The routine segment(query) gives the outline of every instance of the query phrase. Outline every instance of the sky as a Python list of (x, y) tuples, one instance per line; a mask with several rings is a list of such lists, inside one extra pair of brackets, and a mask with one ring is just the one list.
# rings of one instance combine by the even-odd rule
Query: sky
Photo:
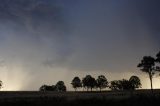
[[(69, 90), (73, 90), (70, 84), (71, 80), (76, 76), (82, 78), (89, 74), (97, 78), (97, 76), (102, 74), (105, 75), (108, 81), (126, 78), (127, 80), (131, 75), (136, 75), (140, 77), (142, 81), (143, 88), (149, 88), (149, 80), (147, 74), (140, 72), (137, 66), (143, 56), (149, 55), (154, 56), (157, 54), (160, 49), (160, 12), (159, 14), (160, 6), (160, 0), (0, 0), (0, 78), (3, 82), (3, 90), (38, 90), (40, 86), (44, 84), (53, 85), (59, 80), (63, 80)], [(154, 80), (154, 88), (160, 88), (160, 80), (157, 76)]]

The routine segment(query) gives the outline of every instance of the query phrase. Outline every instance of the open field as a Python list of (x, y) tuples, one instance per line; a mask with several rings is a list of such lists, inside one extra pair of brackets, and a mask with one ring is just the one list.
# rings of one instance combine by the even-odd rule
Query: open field
[[(40, 97), (67, 97), (69, 99), (74, 98), (72, 99), (77, 98), (96, 98), (100, 97), (111, 98), (123, 98), (127, 97), (126, 98), (131, 96), (146, 95), (151, 95), (151, 90), (138, 90), (136, 91), (132, 91), (134, 92), (128, 91), (103, 91), (101, 92), (97, 91), (89, 92), (85, 91), (81, 91), (73, 92), (75, 91), (61, 92), (54, 92), (50, 91), (46, 92), (32, 91), (0, 91), (0, 99), (9, 98), (21, 98), (26, 97), (30, 98), (29, 97), (33, 98)], [(160, 93), (160, 89), (156, 89), (155, 91), (154, 89), (154, 94), (157, 95), (159, 95)]]
[(139, 90), (137, 91), (132, 92), (126, 91), (115, 91), (95, 92), (52, 92), (48, 92), (28, 91), (1, 91), (0, 94), (0, 105), (9, 106), (7, 105), (18, 106), (16, 105), (25, 106), (33, 106), (31, 105), (38, 106), (51, 106), (55, 105), (59, 106), (70, 105), (78, 105), (76, 106), (89, 105), (97, 106), (99, 105), (103, 106), (107, 105), (110, 106), (114, 106), (118, 104), (129, 106), (128, 105), (146, 104), (146, 106), (149, 106), (155, 104), (159, 104), (160, 102), (160, 90), (156, 90), (154, 91), (155, 95), (154, 96), (152, 95), (150, 90)]

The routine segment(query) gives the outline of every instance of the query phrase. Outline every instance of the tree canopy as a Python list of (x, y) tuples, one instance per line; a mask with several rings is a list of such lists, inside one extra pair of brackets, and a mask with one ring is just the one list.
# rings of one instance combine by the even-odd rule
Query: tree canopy
[(52, 86), (48, 85), (42, 85), (39, 89), (39, 91), (55, 91), (59, 92), (66, 91), (66, 87), (63, 81), (58, 81), (56, 85), (50, 85)]
[(82, 87), (82, 83), (79, 77), (74, 77), (74, 78), (71, 83), (73, 88), (74, 88), (76, 92), (77, 89), (78, 88)]
[(140, 63), (139, 63), (137, 67), (139, 67), (141, 71), (146, 73), (150, 76), (149, 77), (151, 84), (151, 89), (153, 92), (153, 83), (152, 85), (153, 81), (152, 83), (153, 77), (155, 74), (156, 73), (155, 60), (153, 57), (149, 56), (144, 56)]
[(56, 87), (57, 91), (61, 92), (66, 91), (66, 87), (63, 81), (58, 81), (56, 85)]
[(100, 92), (102, 88), (103, 89), (107, 87), (108, 87), (108, 82), (105, 76), (104, 75), (100, 75), (100, 77), (99, 75), (96, 81), (97, 81), (97, 86), (100, 90)]
[(132, 89), (141, 88), (142, 85), (141, 82), (140, 78), (136, 76), (131, 76), (129, 80), (129, 81), (131, 84)]
[(84, 89), (85, 88), (87, 88), (87, 92), (89, 88), (90, 90), (91, 88), (91, 92), (93, 88), (97, 86), (95, 85), (97, 84), (95, 78), (94, 78), (90, 75), (86, 75), (86, 77), (84, 77), (82, 81)]

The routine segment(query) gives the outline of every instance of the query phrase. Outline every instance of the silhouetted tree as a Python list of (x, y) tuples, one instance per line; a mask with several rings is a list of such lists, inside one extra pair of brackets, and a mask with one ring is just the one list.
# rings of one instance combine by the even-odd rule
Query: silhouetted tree
[(83, 88), (86, 88), (88, 92), (88, 80), (87, 76), (82, 79), (82, 84)]
[(62, 92), (66, 91), (66, 87), (63, 81), (58, 81), (56, 85), (56, 88), (58, 92)]
[(112, 90), (131, 90), (132, 86), (131, 87), (131, 82), (125, 79), (121, 79), (123, 80), (115, 80), (110, 82), (110, 84), (109, 88)]
[(141, 88), (142, 85), (139, 77), (135, 76), (131, 76), (129, 80), (131, 84), (131, 89), (134, 90), (137, 88)]
[(1, 89), (3, 84), (1, 80), (0, 81), (0, 89)]
[(46, 91), (46, 85), (42, 85), (39, 89), (39, 91)]
[(100, 90), (100, 91), (108, 86), (108, 82), (105, 76), (104, 75), (100, 75), (100, 77), (99, 75), (96, 81), (97, 81), (97, 86)]
[(153, 57), (149, 56), (144, 56), (142, 60), (141, 59), (141, 63), (139, 63), (137, 67), (142, 68), (140, 70), (143, 72), (147, 73), (149, 76), (150, 81), (151, 85), (151, 90), (153, 93), (153, 87), (152, 80), (156, 70), (155, 69), (155, 59)]
[(120, 85), (120, 90), (131, 90), (132, 88), (131, 82), (129, 80), (123, 79), (119, 81)]
[(91, 90), (91, 92), (93, 88), (96, 87), (96, 82), (95, 77), (94, 79), (91, 75), (87, 75), (85, 76), (87, 77), (83, 78), (82, 83), (84, 88), (87, 88), (87, 92), (90, 87)]
[(109, 87), (111, 90), (120, 90), (120, 84), (118, 80), (113, 80), (115, 81), (111, 81)]
[(72, 81), (72, 83), (71, 81), (72, 86), (75, 90), (76, 92), (77, 88), (78, 88), (82, 87), (82, 83), (79, 77), (75, 77)]
[(50, 86), (48, 85), (42, 85), (39, 89), (39, 91), (57, 91), (56, 87), (55, 86), (55, 85)]

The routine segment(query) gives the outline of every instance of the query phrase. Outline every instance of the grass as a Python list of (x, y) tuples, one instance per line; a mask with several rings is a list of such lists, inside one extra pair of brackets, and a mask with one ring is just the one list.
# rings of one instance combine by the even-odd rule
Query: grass
[(29, 91), (29, 92), (24, 91), (18, 92), (0, 92), (0, 106), (81, 106), (85, 105), (98, 106), (115, 106), (119, 105), (128, 106), (135, 106), (140, 105), (149, 106), (160, 105), (160, 95), (159, 90), (155, 90), (155, 94), (157, 95), (151, 95), (151, 94), (149, 90), (140, 90), (135, 92), (131, 95), (131, 93), (126, 91), (126, 92), (117, 91), (101, 92), (68, 92), (64, 93), (48, 92), (33, 92)]

